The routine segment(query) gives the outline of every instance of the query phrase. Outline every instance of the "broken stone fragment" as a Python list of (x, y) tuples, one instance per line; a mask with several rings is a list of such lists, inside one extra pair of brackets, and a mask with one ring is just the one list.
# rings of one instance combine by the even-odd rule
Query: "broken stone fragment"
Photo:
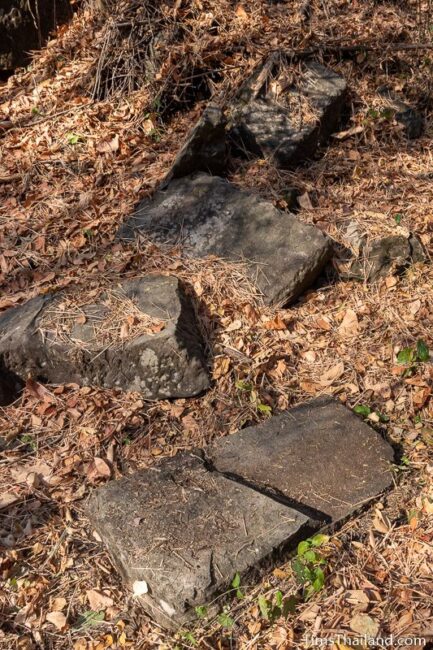
[(296, 298), (314, 282), (331, 256), (331, 242), (316, 226), (302, 223), (291, 214), (279, 211), (271, 203), (250, 192), (242, 191), (223, 179), (203, 174), (172, 181), (166, 189), (158, 191), (153, 198), (144, 200), (119, 230), (119, 238), (130, 239), (142, 234), (161, 244), (183, 245), (185, 253), (195, 257), (204, 257), (212, 255), (231, 261), (246, 261), (254, 281), (264, 295), (266, 302), (285, 305)]
[(406, 136), (409, 140), (419, 138), (422, 134), (424, 130), (424, 121), (423, 116), (412, 107), (400, 99), (390, 88), (384, 86), (378, 89), (380, 94), (390, 108), (396, 121), (402, 125)]
[(210, 385), (203, 350), (203, 343), (199, 334), (192, 304), (176, 278), (163, 276), (146, 276), (125, 281), (115, 288), (107, 289), (93, 303), (73, 303), (65, 292), (35, 298), (21, 306), (6, 311), (0, 318), (0, 364), (8, 373), (12, 373), (23, 380), (30, 376), (38, 380), (54, 383), (76, 382), (81, 385), (92, 385), (140, 392), (148, 399), (192, 396), (200, 393)]
[(216, 597), (230, 589), (235, 573), (243, 576), (267, 563), (274, 556), (311, 532), (307, 517), (285, 505), (207, 469), (199, 454), (181, 454), (173, 458), (165, 460), (157, 466), (117, 481), (112, 481), (92, 493), (88, 506), (90, 521), (107, 547), (117, 567), (130, 587), (142, 595), (140, 599), (148, 613), (164, 627), (175, 628), (196, 617), (195, 608), (214, 602)]
[(293, 78), (296, 72), (289, 67), (281, 64), (279, 57), (272, 56), (251, 78), (241, 90), (239, 101), (233, 106), (231, 120), (233, 125), (230, 134), (235, 150), (238, 154), (247, 153), (262, 157), (270, 157), (282, 168), (290, 167), (313, 157), (317, 150), (337, 128), (340, 122), (346, 94), (346, 81), (339, 75), (316, 62), (304, 64), (300, 79), (295, 83)]
[(227, 164), (227, 155), (228, 151), (226, 137), (226, 121), (223, 111), (215, 105), (209, 105), (191, 131), (176, 158), (172, 168), (167, 177), (165, 183), (172, 179), (187, 176), (197, 171), (201, 171), (216, 175), (224, 175)]
[(253, 487), (275, 495), (306, 514), (329, 523), (343, 519), (391, 486), (392, 482), (391, 464), (393, 460), (393, 451), (390, 445), (373, 429), (340, 403), (328, 398), (320, 398), (290, 410), (287, 414), (273, 417), (261, 424), (220, 439), (206, 449), (206, 454), (215, 470), (242, 481)]
[(408, 236), (402, 235), (394, 235), (375, 240), (362, 246), (359, 257), (351, 265), (348, 277), (361, 279), (373, 282), (392, 273), (401, 273), (412, 264), (426, 261), (426, 257), (423, 246), (419, 239), (413, 233)]

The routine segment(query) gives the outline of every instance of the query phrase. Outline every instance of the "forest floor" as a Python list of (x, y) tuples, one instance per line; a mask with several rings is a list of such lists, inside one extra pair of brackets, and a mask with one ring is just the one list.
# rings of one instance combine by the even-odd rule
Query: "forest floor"
[[(210, 97), (227, 97), (271, 49), (315, 49), (315, 56), (346, 77), (350, 90), (348, 123), (313, 162), (289, 172), (276, 169), (268, 160), (237, 161), (229, 175), (233, 183), (256, 190), (284, 210), (286, 190), (294, 186), (302, 190), (300, 220), (316, 224), (344, 248), (350, 247), (346, 229), (353, 223), (371, 239), (410, 230), (419, 236), (430, 255), (433, 251), (433, 173), (432, 169), (433, 47), (430, 1), (313, 0), (306, 15), (303, 2), (196, 0), (162, 4), (163, 24), (180, 24), (151, 85), (129, 68), (114, 82), (113, 61), (126, 61), (128, 52), (109, 49), (123, 4), (107, 23), (88, 6), (35, 57), (32, 65), (0, 85), (0, 309), (4, 310), (39, 294), (78, 284), (87, 292), (101, 283), (146, 271), (176, 274), (194, 287), (213, 363), (213, 387), (200, 398), (149, 403), (136, 394), (73, 385), (43, 387), (30, 379), (19, 401), (0, 411), (0, 432), (3, 448), (0, 458), (0, 648), (97, 650), (108, 648), (306, 648), (311, 641), (379, 630), (384, 637), (433, 639), (433, 367), (431, 362), (417, 362), (409, 374), (397, 361), (397, 352), (422, 340), (433, 352), (433, 268), (429, 262), (373, 284), (342, 280), (338, 250), (326, 276), (294, 305), (284, 310), (264, 306), (242, 264), (182, 259), (178, 250), (163, 250), (150, 243), (137, 247), (115, 243), (115, 231), (140, 198), (150, 194), (168, 171), (182, 141)], [(172, 636), (145, 618), (135, 597), (126, 590), (84, 514), (85, 500), (94, 486), (236, 430), (265, 418), (263, 403), (275, 413), (321, 394), (331, 394), (350, 407), (365, 406), (364, 415), (397, 446), (396, 491), (334, 532), (324, 547), (325, 586), (306, 602), (288, 561), (265, 575), (259, 584), (241, 584), (242, 597), (227, 600), (220, 616)], [(419, 140), (407, 141), (400, 126), (383, 111), (377, 89), (385, 84), (423, 113), (427, 128)], [(285, 617), (276, 615), (279, 598), (292, 596), (292, 611)], [(340, 52), (339, 46), (366, 45), (370, 49)], [(424, 49), (401, 49), (402, 45), (426, 44)]]

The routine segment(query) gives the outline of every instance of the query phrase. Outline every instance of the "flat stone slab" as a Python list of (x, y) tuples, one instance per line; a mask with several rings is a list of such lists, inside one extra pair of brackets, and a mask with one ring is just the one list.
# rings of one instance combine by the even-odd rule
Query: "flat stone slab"
[(390, 465), (393, 461), (393, 449), (380, 435), (351, 411), (338, 402), (325, 398), (320, 398), (290, 410), (286, 414), (273, 417), (261, 424), (220, 439), (206, 449), (207, 456), (217, 471), (239, 478), (258, 489), (264, 489), (278, 495), (290, 504), (328, 522), (336, 522), (346, 517), (362, 505), (379, 495), (393, 484)]
[(164, 627), (175, 628), (196, 617), (194, 608), (212, 602), (220, 594), (229, 590), (236, 572), (242, 576), (266, 563), (273, 555), (292, 545), (311, 531), (307, 517), (276, 501), (207, 469), (200, 455), (185, 453), (164, 461), (154, 468), (142, 471), (119, 481), (112, 481), (92, 493), (88, 506), (88, 511), (91, 522), (106, 545), (118, 569), (131, 587), (149, 589), (141, 600), (148, 613)]
[(317, 150), (339, 126), (346, 96), (346, 81), (333, 71), (314, 61), (304, 64), (300, 78), (296, 81), (297, 72), (290, 65), (282, 65), (280, 56), (272, 55), (264, 65), (255, 72), (242, 89), (238, 101), (233, 105), (231, 119), (232, 123), (231, 138), (238, 153), (247, 152), (262, 157), (271, 157), (279, 167), (288, 168), (313, 157)]
[(21, 306), (6, 311), (0, 318), (0, 368), (25, 381), (28, 376), (52, 383), (76, 382), (81, 385), (92, 385), (140, 392), (148, 399), (194, 396), (209, 387), (207, 366), (192, 304), (176, 278), (164, 276), (145, 276), (126, 281), (115, 287), (105, 289), (97, 299), (83, 303), (83, 296), (72, 299), (69, 293), (50, 294), (35, 298)]
[(314, 282), (331, 256), (331, 241), (315, 226), (302, 223), (291, 214), (282, 212), (275, 208), (272, 203), (246, 191), (242, 191), (221, 178), (200, 174), (172, 181), (166, 189), (156, 193), (153, 198), (144, 200), (133, 215), (120, 227), (119, 238), (131, 239), (138, 235), (145, 235), (162, 244), (183, 244), (185, 253), (195, 257), (205, 257), (211, 255), (233, 261), (243, 260), (248, 262), (253, 278), (268, 303), (286, 304), (297, 297)]

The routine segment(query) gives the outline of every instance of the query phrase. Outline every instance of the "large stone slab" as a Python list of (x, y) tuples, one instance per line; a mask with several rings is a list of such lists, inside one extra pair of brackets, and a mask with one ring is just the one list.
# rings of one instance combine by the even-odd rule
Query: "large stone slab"
[(199, 334), (192, 304), (175, 277), (147, 276), (132, 279), (104, 291), (95, 302), (76, 303), (65, 293), (47, 295), (35, 298), (21, 306), (9, 310), (0, 317), (0, 367), (24, 380), (29, 376), (52, 383), (76, 382), (81, 385), (93, 385), (141, 392), (148, 399), (193, 396), (208, 388), (209, 382), (202, 340)]
[(202, 174), (175, 180), (164, 190), (158, 191), (153, 198), (144, 200), (133, 215), (120, 227), (119, 236), (124, 239), (130, 239), (137, 235), (143, 234), (160, 243), (182, 244), (186, 253), (196, 257), (213, 255), (233, 261), (246, 260), (249, 264), (253, 278), (268, 303), (286, 304), (300, 295), (316, 279), (331, 255), (330, 240), (316, 227), (302, 223), (291, 214), (278, 211), (272, 203), (246, 191), (242, 191), (221, 178)]
[(322, 516), (327, 522), (335, 522), (344, 518), (392, 485), (390, 465), (393, 460), (393, 451), (390, 445), (373, 429), (340, 403), (323, 397), (292, 409), (286, 414), (274, 417), (261, 424), (220, 439), (205, 450), (215, 469), (226, 474), (238, 477), (259, 489), (265, 489), (278, 495), (297, 507), (312, 509), (316, 516)]
[(316, 62), (312, 61), (305, 64), (302, 69), (300, 78), (295, 82), (297, 71), (291, 66), (282, 64), (280, 57), (273, 55), (265, 64), (254, 73), (241, 90), (240, 97), (233, 107), (231, 120), (233, 124), (231, 136), (238, 153), (248, 152), (261, 157), (271, 157), (276, 164), (284, 168), (290, 167), (313, 157), (318, 147), (326, 142), (329, 136), (337, 129), (340, 122), (346, 95), (346, 81), (339, 75)]
[(106, 545), (118, 569), (132, 588), (136, 582), (146, 583), (149, 592), (141, 599), (148, 613), (162, 625), (169, 628), (176, 627), (195, 617), (194, 608), (212, 602), (220, 594), (228, 590), (235, 574), (244, 575), (257, 568), (310, 531), (307, 517), (276, 501), (207, 469), (199, 455), (183, 454), (162, 462), (159, 466), (107, 484), (92, 494), (87, 508), (91, 522)]

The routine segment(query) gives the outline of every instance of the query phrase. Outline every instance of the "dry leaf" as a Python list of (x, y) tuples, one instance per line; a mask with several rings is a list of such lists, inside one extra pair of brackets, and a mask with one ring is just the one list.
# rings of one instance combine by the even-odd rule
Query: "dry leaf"
[(101, 153), (113, 153), (118, 151), (119, 147), (119, 137), (117, 134), (110, 140), (103, 140), (96, 144), (96, 150)]
[(328, 320), (324, 318), (320, 317), (315, 321), (316, 328), (317, 327), (326, 331), (331, 331), (332, 327)]
[(239, 19), (244, 20), (248, 19), (248, 15), (244, 8), (241, 4), (240, 4), (236, 6), (235, 13), (236, 15)]
[(347, 309), (345, 313), (344, 317), (338, 329), (339, 334), (343, 337), (352, 337), (357, 335), (359, 331), (359, 324), (357, 315), (355, 311), (351, 309)]
[(368, 637), (372, 638), (376, 638), (379, 632), (379, 624), (371, 616), (364, 614), (357, 614), (351, 619), (350, 624), (350, 629), (359, 634)]
[(62, 631), (66, 627), (67, 623), (66, 616), (62, 612), (58, 611), (54, 611), (47, 613), (46, 618), (48, 622), (53, 624), (58, 630)]
[(242, 328), (242, 321), (240, 320), (234, 320), (228, 325), (225, 331), (228, 332), (236, 331)]
[(359, 125), (351, 127), (347, 130), (343, 131), (333, 134), (333, 137), (337, 139), (338, 140), (344, 140), (354, 135), (360, 134), (364, 131), (364, 127), (360, 125)]
[(92, 481), (101, 478), (109, 478), (111, 475), (111, 469), (106, 461), (99, 457), (95, 457), (93, 461), (91, 462), (87, 471), (87, 475), (88, 479)]
[(305, 192), (305, 193), (299, 196), (298, 199), (299, 206), (305, 209), (313, 209), (313, 205), (309, 196), (308, 192)]
[(323, 373), (321, 378), (320, 383), (323, 386), (329, 386), (343, 375), (345, 370), (343, 362), (339, 362), (327, 371)]
[(98, 611), (103, 610), (114, 605), (113, 599), (99, 591), (92, 589), (86, 591), (86, 594), (90, 607), (93, 611)]
[(225, 375), (230, 371), (231, 361), (229, 357), (220, 356), (220, 357), (215, 358), (214, 362), (213, 371), (213, 379), (217, 379)]
[(66, 599), (61, 597), (60, 597), (53, 599), (52, 606), (52, 611), (54, 612), (63, 610), (66, 607), (67, 603)]
[(265, 322), (263, 325), (264, 328), (270, 330), (286, 330), (287, 328), (286, 324), (278, 314), (277, 314), (273, 320)]
[(383, 534), (387, 534), (391, 529), (391, 523), (386, 515), (379, 510), (376, 509), (372, 524), (375, 530)]
[(7, 494), (2, 494), (0, 497), (0, 510), (7, 508), (13, 505), (21, 500), (21, 497), (11, 493), (5, 493)]

